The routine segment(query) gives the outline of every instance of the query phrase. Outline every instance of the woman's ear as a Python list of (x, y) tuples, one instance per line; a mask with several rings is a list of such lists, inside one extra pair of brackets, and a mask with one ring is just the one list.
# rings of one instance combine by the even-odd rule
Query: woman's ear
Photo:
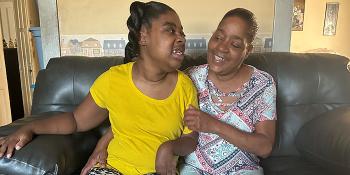
[(245, 57), (245, 59), (248, 58), (248, 57), (252, 51), (253, 49), (253, 45), (251, 44), (250, 43), (247, 47), (247, 51)]
[(254, 46), (252, 45), (254, 44), (249, 44), (247, 49), (249, 54), (252, 52)]

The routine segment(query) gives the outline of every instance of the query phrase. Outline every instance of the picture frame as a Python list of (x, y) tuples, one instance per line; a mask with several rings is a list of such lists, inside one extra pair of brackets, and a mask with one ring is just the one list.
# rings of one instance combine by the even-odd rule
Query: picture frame
[(292, 31), (303, 31), (304, 18), (305, 6), (305, 0), (294, 0), (293, 10), (292, 23)]
[(338, 19), (339, 3), (337, 2), (328, 2), (330, 3), (326, 3), (325, 17), (324, 20), (323, 35), (328, 36), (332, 36), (336, 35), (337, 19)]

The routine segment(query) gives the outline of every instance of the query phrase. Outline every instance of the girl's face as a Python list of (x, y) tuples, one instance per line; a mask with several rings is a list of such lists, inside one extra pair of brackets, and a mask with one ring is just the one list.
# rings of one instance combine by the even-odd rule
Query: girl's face
[(237, 72), (242, 64), (244, 60), (248, 55), (252, 48), (252, 47), (248, 42), (248, 36), (246, 32), (248, 28), (247, 23), (239, 17), (232, 16), (234, 17), (228, 17), (222, 20), (218, 27), (214, 33), (209, 41), (208, 46), (208, 51), (207, 60), (211, 71), (218, 75), (222, 75), (223, 76), (233, 74)]
[(145, 48), (145, 53), (149, 55), (150, 60), (160, 67), (163, 71), (173, 71), (178, 68), (179, 68), (184, 58), (185, 46), (185, 37), (182, 26), (180, 20), (178, 16), (175, 12), (169, 11), (170, 12), (161, 15), (156, 19), (153, 20), (150, 28), (145, 28), (141, 29), (141, 39), (140, 41), (141, 49)]

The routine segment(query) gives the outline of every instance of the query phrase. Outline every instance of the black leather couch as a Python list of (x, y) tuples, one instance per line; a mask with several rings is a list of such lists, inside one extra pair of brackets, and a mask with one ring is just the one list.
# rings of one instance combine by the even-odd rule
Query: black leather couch
[[(269, 53), (252, 54), (245, 62), (268, 72), (274, 77), (277, 84), (277, 106), (278, 116), (275, 147), (271, 156), (261, 161), (266, 175), (305, 175), (350, 174), (350, 74), (345, 67), (349, 60), (341, 56), (329, 54), (317, 54)], [(47, 67), (39, 72), (33, 98), (32, 115), (14, 122), (6, 126), (0, 127), (0, 136), (8, 135), (23, 124), (36, 119), (50, 116), (55, 113), (73, 110), (81, 101), (88, 92), (89, 88), (98, 75), (105, 71), (111, 66), (123, 63), (123, 58), (116, 57), (89, 58), (85, 57), (64, 57), (51, 59)], [(108, 125), (107, 121), (100, 126), (88, 132), (69, 135), (43, 135), (37, 136), (27, 146), (16, 152), (12, 158), (0, 158), (0, 174), (78, 174), (92, 151), (98, 139)], [(194, 59), (187, 56), (181, 69), (194, 65), (203, 64), (207, 59), (203, 56)]]

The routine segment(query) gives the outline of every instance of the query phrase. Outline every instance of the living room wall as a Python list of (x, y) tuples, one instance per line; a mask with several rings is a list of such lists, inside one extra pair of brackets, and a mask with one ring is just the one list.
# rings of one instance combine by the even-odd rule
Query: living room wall
[[(293, 31), (291, 39), (291, 52), (328, 52), (340, 54), (350, 58), (350, 50), (349, 46), (350, 36), (350, 24), (349, 20), (350, 18), (350, 0), (335, 0), (331, 1), (327, 0), (320, 0), (316, 1), (312, 0), (306, 0), (305, 3), (304, 24), (303, 31)], [(336, 32), (335, 36), (324, 36), (323, 31), (325, 12), (327, 2), (339, 2), (339, 8)]]
[[(57, 0), (58, 17), (60, 41), (60, 52), (62, 56), (67, 55), (102, 56), (124, 55), (124, 48), (127, 42), (127, 38), (128, 30), (126, 24), (127, 19), (130, 13), (129, 6), (134, 1), (130, 0), (114, 1), (116, 0), (105, 0), (101, 1), (95, 0)], [(272, 50), (272, 37), (273, 29), (275, 0), (260, 0), (259, 3), (255, 0), (247, 0), (243, 1), (237, 0), (225, 0), (207, 1), (195, 0), (189, 1), (159, 0), (175, 9), (179, 15), (183, 25), (185, 34), (187, 35), (186, 54), (193, 56), (201, 55), (206, 52), (206, 45), (212, 33), (225, 13), (231, 9), (241, 7), (251, 10), (256, 16), (260, 27), (254, 44), (254, 48), (253, 52), (268, 52)]]
[[(129, 5), (134, 1), (130, 0), (121, 0), (117, 1), (113, 0), (105, 0), (101, 1), (97, 0), (57, 0), (60, 28), (60, 33), (64, 35), (79, 34), (114, 34), (127, 33), (126, 21), (129, 14)], [(260, 33), (272, 33), (274, 14), (274, 0), (248, 0), (243, 1), (239, 0), (219, 0), (211, 1), (193, 0), (189, 1), (159, 0), (174, 8), (178, 12), (186, 33), (210, 33), (214, 31), (219, 21), (225, 13), (230, 9), (238, 7), (243, 7), (252, 11), (256, 14), (258, 22), (260, 26)]]

